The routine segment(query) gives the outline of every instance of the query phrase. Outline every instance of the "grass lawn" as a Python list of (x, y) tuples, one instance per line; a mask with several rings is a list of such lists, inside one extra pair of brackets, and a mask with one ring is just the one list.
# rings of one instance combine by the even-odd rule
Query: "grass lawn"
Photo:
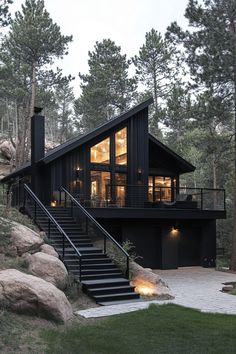
[(86, 354), (98, 354), (102, 353), (111, 354), (124, 354), (175, 353), (188, 354), (195, 353), (199, 354), (214, 353), (224, 354), (232, 353), (236, 353), (236, 316), (201, 313), (197, 311), (180, 307), (175, 305), (169, 305), (159, 306), (151, 305), (149, 309), (98, 320), (95, 322), (83, 324), (74, 324), (63, 329), (61, 328), (44, 330), (41, 335), (44, 342), (47, 348), (47, 353)]
[(236, 353), (236, 316), (208, 314), (170, 304), (159, 306), (152, 305), (149, 309), (101, 319), (85, 319), (78, 317), (64, 325), (57, 325), (51, 322), (38, 318), (18, 315), (3, 311), (0, 314), (0, 354), (6, 354), (12, 353), (23, 354), (71, 354), (75, 353), (82, 354), (153, 354), (157, 353), (184, 354), (203, 354), (214, 353), (225, 354)]

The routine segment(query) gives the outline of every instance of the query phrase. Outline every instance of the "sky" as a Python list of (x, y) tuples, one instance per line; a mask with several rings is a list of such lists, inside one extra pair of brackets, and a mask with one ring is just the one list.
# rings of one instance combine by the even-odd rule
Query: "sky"
[[(127, 54), (128, 58), (138, 54), (139, 49), (143, 44), (145, 40), (145, 33), (149, 31), (153, 28), (164, 34), (167, 27), (171, 22), (176, 21), (184, 28), (188, 23), (184, 17), (184, 13), (187, 6), (188, 0), (94, 0), (45, 0), (45, 7), (50, 14), (52, 19), (61, 27), (62, 34), (67, 35), (73, 35), (73, 42), (69, 47), (69, 54), (62, 60), (57, 60), (56, 65), (63, 69), (65, 76), (70, 74), (75, 77), (73, 84), (76, 96), (80, 94), (78, 72), (84, 73), (88, 72), (88, 51), (92, 51), (96, 41), (101, 41), (106, 38), (109, 38), (119, 45), (123, 54)], [(21, 9), (22, 0), (14, 0), (14, 4), (11, 7), (12, 14)]]

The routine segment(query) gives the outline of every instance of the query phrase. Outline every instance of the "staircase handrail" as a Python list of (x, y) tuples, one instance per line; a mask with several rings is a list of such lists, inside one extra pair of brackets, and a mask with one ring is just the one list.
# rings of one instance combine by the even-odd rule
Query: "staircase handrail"
[(54, 225), (55, 225), (59, 232), (65, 237), (76, 253), (79, 258), (83, 257), (82, 256), (81, 254), (65, 232), (61, 227), (50, 213), (39, 199), (34, 193), (28, 186), (27, 184), (24, 184), (24, 189), (32, 198), (43, 211)]
[(108, 231), (103, 228), (101, 224), (97, 222), (91, 214), (70, 194), (70, 192), (65, 189), (65, 188), (61, 186), (59, 191), (63, 191), (66, 195), (68, 195), (71, 200), (86, 216), (103, 234), (103, 235), (111, 241), (112, 241), (112, 243), (116, 245), (127, 258), (127, 273), (129, 276), (129, 262), (130, 256), (118, 242), (110, 235)]

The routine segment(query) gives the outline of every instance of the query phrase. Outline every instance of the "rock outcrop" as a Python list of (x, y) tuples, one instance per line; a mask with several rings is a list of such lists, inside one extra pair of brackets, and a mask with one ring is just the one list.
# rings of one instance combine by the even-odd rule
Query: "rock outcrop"
[(60, 321), (64, 322), (72, 318), (73, 314), (72, 308), (64, 293), (58, 289), (52, 284), (35, 276), (26, 274), (14, 269), (8, 269), (6, 270), (0, 271), (0, 307), (9, 309), (9, 310), (20, 313), (35, 315), (56, 321)]
[(38, 233), (23, 225), (14, 222), (13, 224), (12, 222), (12, 228), (10, 232), (10, 238), (12, 245), (16, 247), (17, 251), (17, 254), (20, 256), (25, 253), (30, 252), (36, 252), (44, 242), (43, 240)]
[(151, 269), (147, 268), (143, 268), (143, 267), (132, 261), (131, 266), (131, 285), (134, 286), (136, 291), (142, 295), (155, 296), (170, 296), (170, 290), (166, 284), (162, 281), (159, 275), (154, 273)]
[(59, 256), (57, 252), (55, 251), (54, 247), (51, 246), (47, 244), (43, 244), (40, 248), (40, 252), (42, 252), (49, 255), (53, 256), (57, 258), (59, 258)]
[(4, 140), (6, 141), (0, 142), (0, 151), (1, 155), (7, 159), (7, 160), (11, 160), (15, 155), (15, 149), (10, 141)]
[(31, 255), (27, 255), (26, 260), (28, 264), (28, 269), (30, 273), (47, 281), (53, 284), (57, 287), (62, 290), (66, 287), (68, 280), (68, 273), (63, 263), (59, 259), (54, 256), (42, 252), (38, 252)]

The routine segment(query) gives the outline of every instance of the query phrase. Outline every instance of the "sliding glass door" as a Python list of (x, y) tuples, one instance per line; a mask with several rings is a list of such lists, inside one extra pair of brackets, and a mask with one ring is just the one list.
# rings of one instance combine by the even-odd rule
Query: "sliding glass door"
[(149, 176), (148, 189), (148, 200), (151, 202), (170, 202), (174, 200), (175, 198), (176, 184), (176, 180), (171, 177), (155, 176)]

